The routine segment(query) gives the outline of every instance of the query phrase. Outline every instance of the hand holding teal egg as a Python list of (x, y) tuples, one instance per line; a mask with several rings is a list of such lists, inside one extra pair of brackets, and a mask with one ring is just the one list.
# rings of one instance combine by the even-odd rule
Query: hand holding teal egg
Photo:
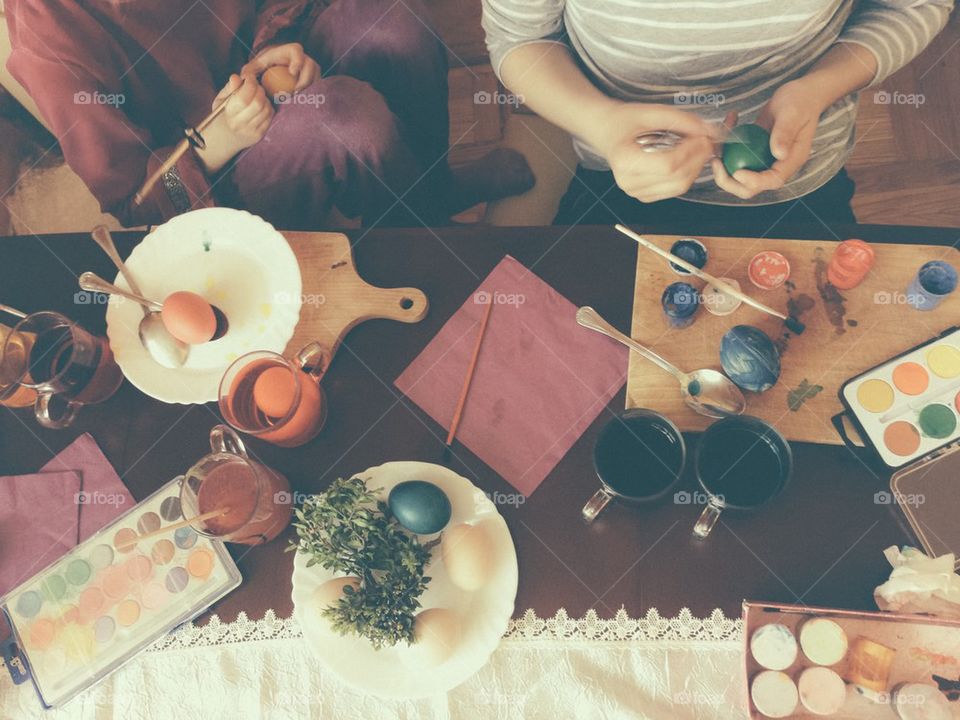
[(731, 176), (739, 170), (762, 171), (769, 169), (776, 160), (770, 148), (770, 135), (766, 129), (754, 124), (745, 124), (733, 128), (723, 145), (722, 160), (725, 169)]

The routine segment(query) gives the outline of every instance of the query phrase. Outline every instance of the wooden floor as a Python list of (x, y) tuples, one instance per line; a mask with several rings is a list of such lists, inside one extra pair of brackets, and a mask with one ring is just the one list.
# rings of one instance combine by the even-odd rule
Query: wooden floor
[[(853, 206), (860, 221), (866, 223), (910, 224), (960, 227), (960, 12), (955, 12), (947, 28), (913, 63), (884, 82), (881, 88), (862, 93), (857, 128), (858, 143), (847, 167), (858, 186)], [(450, 154), (453, 162), (464, 162), (485, 152), (500, 143), (502, 106), (474, 104), (472, 95), (479, 90), (493, 91), (496, 82), (488, 63), (481, 30), (479, 0), (428, 0), (440, 33), (449, 49), (451, 69), (451, 142), (459, 141)]]

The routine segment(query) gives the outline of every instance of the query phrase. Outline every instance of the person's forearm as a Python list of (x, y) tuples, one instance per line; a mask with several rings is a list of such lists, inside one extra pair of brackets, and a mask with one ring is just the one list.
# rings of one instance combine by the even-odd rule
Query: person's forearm
[(575, 63), (568, 49), (557, 43), (535, 43), (518, 47), (508, 54), (501, 65), (501, 81), (522, 102), (542, 117), (570, 133), (591, 143), (592, 130), (602, 126), (602, 117), (620, 102), (605, 95), (590, 82)]
[(876, 75), (878, 63), (875, 56), (868, 48), (852, 43), (838, 43), (831, 48), (797, 81), (809, 87), (812, 96), (816, 99), (821, 112), (838, 100), (869, 85)]

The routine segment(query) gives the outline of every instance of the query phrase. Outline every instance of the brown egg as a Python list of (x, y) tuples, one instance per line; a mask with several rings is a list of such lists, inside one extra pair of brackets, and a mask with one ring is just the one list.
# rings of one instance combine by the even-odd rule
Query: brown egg
[(324, 610), (337, 604), (343, 595), (345, 587), (349, 586), (355, 589), (359, 589), (359, 578), (351, 576), (330, 579), (315, 589), (312, 595), (311, 611), (324, 632), (330, 633), (334, 632), (331, 622), (324, 614)]
[(198, 294), (186, 291), (179, 291), (171, 294), (164, 300), (161, 315), (164, 325), (172, 336), (187, 344), (195, 345), (207, 342), (213, 337), (217, 329), (217, 320), (211, 305)]
[(271, 98), (279, 94), (293, 94), (296, 88), (297, 78), (291, 74), (287, 67), (283, 66), (272, 66), (265, 71), (261, 76), (260, 81), (266, 92)]
[(411, 646), (410, 661), (417, 665), (432, 668), (443, 664), (454, 654), (460, 642), (461, 632), (460, 619), (456, 613), (446, 608), (431, 608), (418, 613), (414, 620), (414, 640)]
[(296, 402), (297, 384), (294, 376), (288, 368), (280, 366), (269, 367), (260, 375), (254, 383), (253, 394), (254, 401), (258, 409), (270, 418), (284, 418)]
[(485, 526), (481, 523), (477, 525), (461, 524), (451, 527), (443, 532), (441, 545), (443, 561), (449, 578), (456, 587), (471, 592), (478, 590), (488, 581), (493, 571), (492, 555), (493, 551), (492, 542)]

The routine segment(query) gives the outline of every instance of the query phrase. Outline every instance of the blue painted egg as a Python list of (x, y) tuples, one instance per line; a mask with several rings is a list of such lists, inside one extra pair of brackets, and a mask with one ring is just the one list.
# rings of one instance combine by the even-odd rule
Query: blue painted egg
[(437, 486), (426, 481), (414, 480), (400, 483), (390, 491), (387, 504), (392, 514), (403, 527), (417, 534), (427, 535), (439, 532), (447, 525), (451, 516), (451, 504), (445, 493)]
[(779, 354), (774, 344), (767, 335), (755, 327), (746, 325), (737, 325), (730, 329), (722, 338), (720, 348), (720, 360), (723, 370), (732, 381), (744, 390), (755, 392), (764, 392), (775, 385), (780, 375), (781, 369)]

